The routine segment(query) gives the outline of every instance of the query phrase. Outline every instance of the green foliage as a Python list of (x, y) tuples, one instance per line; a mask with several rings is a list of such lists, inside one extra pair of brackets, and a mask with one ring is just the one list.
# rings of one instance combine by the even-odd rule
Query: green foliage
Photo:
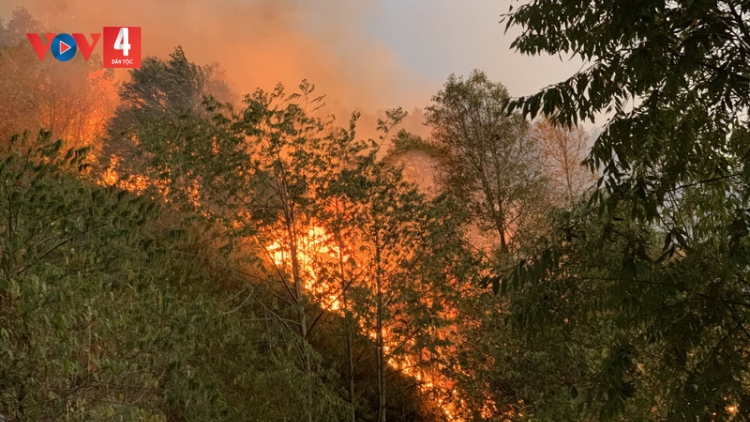
[[(602, 333), (603, 354), (596, 362), (595, 380), (586, 399), (590, 410), (599, 409), (601, 417), (638, 413), (649, 419), (694, 420), (745, 418), (748, 411), (748, 273), (748, 179), (745, 171), (750, 143), (747, 136), (749, 32), (747, 3), (729, 2), (604, 1), (596, 3), (537, 0), (521, 6), (507, 15), (508, 25), (520, 25), (525, 30), (513, 44), (520, 52), (574, 55), (587, 61), (587, 67), (567, 80), (511, 104), (526, 114), (542, 113), (567, 126), (605, 111), (612, 116), (587, 159), (588, 166), (603, 173), (589, 211), (561, 225), (544, 249), (557, 259), (542, 259), (540, 254), (520, 265), (508, 283), (523, 285), (524, 274), (533, 274), (527, 279), (559, 289), (558, 295), (570, 295), (563, 280), (576, 280), (588, 293), (580, 297), (579, 319), (604, 321), (608, 329)], [(519, 288), (528, 291), (534, 288), (528, 283)]]
[(203, 93), (204, 76), (199, 67), (188, 61), (182, 48), (178, 47), (170, 56), (169, 62), (164, 62), (154, 57), (146, 57), (142, 67), (131, 72), (132, 80), (124, 84), (121, 95), (122, 99), (132, 107), (143, 113), (168, 112), (179, 112), (192, 109), (199, 104)]
[[(263, 307), (245, 306), (248, 298), (241, 295), (254, 290), (194, 227), (164, 213), (164, 206), (128, 193), (92, 184), (79, 171), (85, 163), (85, 150), (61, 151), (62, 142), (49, 142), (49, 134), (42, 134), (35, 142), (16, 136), (2, 154), (2, 207), (0, 303), (0, 414), (11, 420), (65, 419), (70, 420), (296, 420), (312, 411), (317, 420), (335, 420), (346, 407), (319, 380), (307, 378), (298, 368), (298, 338), (283, 335), (279, 321), (268, 320)], [(288, 407), (289, 400), (300, 406)]]
[(592, 62), (589, 66), (569, 79), (532, 96), (516, 100), (510, 108), (521, 107), (525, 114), (535, 115), (540, 111), (565, 124), (572, 124), (581, 119), (593, 119), (596, 114), (605, 111), (613, 114), (595, 145), (588, 162), (595, 169), (603, 169), (604, 177), (599, 183), (606, 188), (608, 200), (631, 199), (639, 204), (633, 208), (633, 216), (639, 220), (656, 221), (669, 194), (680, 190), (685, 184), (704, 183), (709, 190), (719, 194), (727, 185), (710, 183), (728, 178), (739, 179), (748, 150), (745, 110), (748, 106), (748, 64), (746, 6), (730, 3), (674, 4), (656, 0), (627, 4), (609, 0), (592, 9), (586, 2), (572, 2), (564, 9), (552, 1), (541, 0), (522, 6), (508, 15), (508, 25), (520, 25), (526, 29), (513, 45), (523, 53), (571, 54)]
[[(739, 406), (740, 412), (747, 401), (747, 356), (744, 351), (748, 340), (744, 324), (749, 316), (744, 299), (748, 285), (738, 276), (733, 263), (723, 258), (732, 240), (714, 236), (688, 249), (663, 247), (667, 235), (657, 230), (640, 226), (620, 217), (613, 220), (588, 211), (559, 220), (552, 237), (543, 242), (542, 252), (519, 264), (502, 283), (508, 285), (515, 325), (534, 339), (533, 347), (544, 351), (546, 339), (555, 338), (558, 331), (574, 330), (564, 343), (585, 350), (583, 378), (575, 387), (586, 392), (587, 411), (608, 419), (624, 412), (630, 417), (639, 414), (645, 419), (660, 417), (677, 420), (699, 420), (708, 413), (727, 414), (727, 406)], [(687, 197), (678, 204), (682, 212), (690, 208)], [(628, 215), (626, 209), (616, 215)]]
[[(258, 91), (245, 97), (243, 109), (236, 111), (230, 106), (206, 101), (206, 112), (184, 114), (178, 118), (153, 119), (140, 125), (137, 134), (148, 175), (155, 185), (166, 186), (166, 199), (176, 207), (201, 216), (221, 240), (251, 261), (265, 265), (259, 284), (269, 289), (265, 293), (283, 302), (280, 314), (293, 313), (286, 328), (298, 334), (301, 351), (300, 371), (315, 379), (323, 379), (326, 370), (310, 364), (307, 344), (324, 345), (326, 335), (344, 336), (346, 350), (320, 350), (329, 359), (344, 352), (344, 362), (330, 360), (326, 366), (343, 369), (345, 383), (340, 396), (352, 404), (354, 418), (381, 417), (404, 399), (403, 393), (385, 386), (392, 381), (406, 382), (388, 362), (397, 362), (407, 356), (424, 358), (413, 370), (436, 366), (439, 348), (447, 342), (434, 334), (448, 323), (441, 314), (456, 296), (455, 285), (464, 282), (472, 268), (463, 262), (465, 252), (460, 229), (465, 220), (453, 201), (444, 195), (430, 202), (405, 180), (399, 171), (378, 158), (380, 145), (405, 113), (401, 109), (390, 110), (378, 125), (383, 134), (380, 140), (355, 141), (357, 115), (352, 116), (348, 130), (316, 116), (323, 97), (313, 97), (313, 85), (303, 81), (297, 93), (288, 94), (280, 84), (272, 92)], [(356, 379), (366, 372), (354, 350), (374, 356), (375, 378), (363, 383)], [(329, 315), (332, 302), (340, 302), (342, 319)], [(417, 404), (402, 406), (409, 416), (420, 412)], [(271, 257), (284, 254), (286, 260)], [(186, 186), (195, 188), (187, 195)]]
[(416, 135), (411, 134), (401, 129), (392, 139), (392, 144), (387, 153), (386, 160), (392, 160), (398, 157), (413, 151), (420, 151), (425, 153), (432, 158), (439, 158), (444, 152), (436, 145)]
[(205, 97), (212, 97), (222, 102), (231, 102), (235, 98), (224, 79), (220, 69), (210, 66), (199, 66), (188, 60), (182, 48), (178, 47), (170, 55), (170, 59), (166, 61), (153, 57), (144, 58), (141, 67), (130, 72), (131, 79), (122, 85), (119, 94), (121, 102), (109, 124), (108, 135), (104, 145), (105, 157), (109, 158), (115, 156), (132, 160), (137, 149), (133, 142), (134, 133), (139, 124), (145, 124), (151, 119), (176, 118), (186, 112), (203, 110), (202, 104)]
[(538, 229), (542, 206), (545, 200), (545, 185), (542, 170), (542, 150), (529, 133), (528, 123), (518, 114), (507, 115), (505, 109), (510, 96), (501, 84), (491, 82), (483, 72), (475, 70), (465, 79), (451, 76), (441, 91), (433, 97), (433, 105), (426, 108), (427, 124), (432, 127), (432, 138), (442, 152), (440, 159), (443, 185), (474, 215), (481, 228), (487, 231), (493, 231), (498, 240), (498, 250), (504, 255), (515, 248), (514, 241)]

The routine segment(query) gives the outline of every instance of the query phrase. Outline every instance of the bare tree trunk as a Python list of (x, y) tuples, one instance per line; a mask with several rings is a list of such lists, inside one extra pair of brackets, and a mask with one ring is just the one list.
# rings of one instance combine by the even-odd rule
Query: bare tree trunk
[[(350, 414), (352, 422), (356, 422), (355, 392), (354, 374), (355, 370), (353, 351), (351, 325), (351, 314), (347, 311), (346, 321), (345, 322), (348, 364), (348, 384), (349, 402), (351, 406), (351, 412)], [(346, 297), (343, 301), (346, 307)]]
[(348, 307), (348, 299), (347, 292), (349, 285), (345, 276), (343, 258), (341, 250), (343, 245), (339, 238), (337, 239), (338, 249), (339, 270), (341, 275), (342, 297), (342, 305), (345, 315), (345, 331), (348, 365), (348, 400), (351, 406), (351, 422), (356, 422), (355, 395), (355, 391), (354, 374), (355, 370), (353, 346), (352, 323), (352, 314)]
[[(289, 204), (287, 210), (287, 229), (290, 246), (290, 255), (292, 266), (292, 272), (296, 305), (298, 308), (298, 321), (300, 328), (300, 334), (302, 341), (301, 346), (301, 355), (303, 360), (304, 370), (307, 377), (311, 379), (312, 371), (310, 357), (306, 345), (308, 333), (307, 318), (306, 314), (303, 288), (302, 283), (303, 283), (298, 254), (297, 236), (293, 204)], [(307, 422), (312, 422), (312, 416), (308, 405), (307, 418)], [(309, 397), (310, 405), (313, 397)]]
[[(353, 344), (355, 329), (352, 312), (349, 307), (348, 289), (354, 281), (347, 278), (344, 262), (344, 253), (345, 247), (340, 227), (337, 227), (332, 233), (337, 249), (337, 258), (338, 262), (341, 288), (341, 303), (344, 314), (344, 326), (348, 369), (347, 378), (347, 390), (348, 395), (347, 399), (351, 407), (349, 416), (351, 422), (356, 422), (355, 393), (355, 373), (354, 350)], [(341, 220), (345, 212), (346, 204), (336, 200), (336, 215)]]
[(498, 206), (499, 210), (495, 217), (495, 221), (497, 229), (499, 233), (500, 239), (500, 249), (503, 254), (508, 254), (509, 250), (506, 234), (505, 218), (504, 209), (502, 201), (498, 201)]
[(383, 295), (381, 257), (381, 251), (377, 234), (375, 238), (376, 244), (376, 257), (375, 257), (376, 271), (376, 352), (379, 406), (378, 404), (378, 422), (386, 422), (386, 381), (385, 377), (386, 369), (385, 365), (383, 327)]

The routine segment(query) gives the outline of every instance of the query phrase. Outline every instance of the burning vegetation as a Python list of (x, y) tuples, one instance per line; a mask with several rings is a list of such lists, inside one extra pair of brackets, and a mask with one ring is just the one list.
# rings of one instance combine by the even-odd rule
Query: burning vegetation
[[(408, 115), (402, 108), (367, 114), (350, 110), (379, 103), (378, 92), (396, 70), (384, 52), (384, 75), (339, 59), (322, 41), (348, 26), (306, 40), (296, 28), (299, 16), (281, 14), (275, 2), (258, 2), (217, 12), (191, 2), (177, 13), (187, 21), (192, 13), (222, 30), (266, 31), (272, 40), (254, 55), (211, 65), (195, 64), (190, 48), (168, 46), (171, 54), (145, 57), (140, 68), (120, 76), (78, 57), (64, 64), (38, 60), (24, 35), (45, 29), (24, 9), (19, 9), (0, 26), (0, 421), (336, 421), (709, 420), (745, 420), (750, 404), (747, 312), (750, 217), (747, 113), (748, 11), (729, 3), (713, 11), (722, 36), (688, 35), (702, 25), (699, 19), (665, 19), (662, 24), (689, 23), (659, 38), (659, 45), (684, 36), (668, 54), (722, 42), (694, 72), (663, 84), (634, 57), (603, 62), (535, 96), (517, 99), (479, 70), (449, 78), (427, 106)], [(527, 52), (586, 46), (584, 57), (602, 49), (588, 32), (575, 43), (560, 41), (555, 28), (546, 44), (534, 30), (520, 35), (517, 46)], [(535, 0), (509, 15), (511, 22), (543, 30), (560, 8), (546, 0)], [(597, 141), (575, 124), (606, 109), (618, 113)], [(73, 2), (58, 6), (99, 18), (112, 11)], [(328, 98), (297, 73), (308, 70), (323, 82)], [(664, 61), (691, 70), (694, 53)], [(209, 36), (196, 56), (207, 57), (215, 40)], [(252, 9), (252, 26), (232, 15)], [(670, 3), (668, 15), (688, 12)], [(610, 31), (626, 37), (638, 28)], [(634, 34), (633, 45), (649, 37)], [(343, 1), (342, 14), (355, 12)]]
[[(492, 385), (478, 375), (471, 344), (486, 326), (503, 315), (495, 300), (485, 309), (490, 246), (480, 245), (467, 232), (482, 225), (482, 212), (459, 202), (461, 186), (437, 175), (456, 161), (452, 144), (424, 139), (398, 128), (408, 114), (397, 108), (377, 118), (375, 140), (359, 137), (360, 113), (353, 113), (347, 126), (335, 125), (313, 85), (305, 81), (292, 93), (280, 85), (270, 91), (258, 90), (237, 102), (219, 67), (195, 65), (179, 47), (166, 60), (150, 57), (123, 82), (89, 62), (74, 59), (63, 74), (49, 70), (50, 63), (34, 61), (20, 35), (42, 29), (24, 10), (18, 10), (5, 30), (8, 36), (0, 65), (6, 71), (0, 87), (7, 95), (3, 136), (25, 129), (45, 129), (40, 136), (15, 137), (5, 145), (6, 173), (24, 177), (47, 178), (66, 187), (51, 215), (48, 203), (25, 199), (37, 207), (24, 216), (13, 214), (4, 232), (22, 244), (41, 243), (32, 251), (20, 252), (18, 264), (5, 260), (4, 275), (19, 287), (3, 290), (2, 321), (34, 328), (5, 332), (4, 342), (11, 364), (4, 366), (0, 414), (13, 420), (48, 418), (193, 420), (196, 415), (228, 420), (256, 413), (261, 420), (434, 420), (461, 421), (513, 417), (521, 400), (503, 401), (491, 392)], [(32, 182), (4, 188), (21, 196), (7, 203), (10, 211), (39, 187)], [(510, 217), (499, 238), (517, 235), (519, 224)], [(50, 222), (50, 227), (22, 228), (25, 217)], [(74, 289), (49, 281), (57, 276), (83, 283)], [(62, 295), (50, 315), (48, 288)], [(32, 358), (49, 362), (43, 369), (26, 366)], [(28, 344), (21, 340), (32, 333), (50, 333)], [(518, 196), (508, 199), (506, 210), (519, 210)], [(427, 114), (440, 127), (437, 104)], [(514, 130), (527, 131), (525, 122), (517, 119)], [(32, 294), (20, 287), (35, 279)], [(20, 311), (30, 305), (38, 319)], [(29, 293), (40, 302), (26, 303)], [(13, 156), (28, 163), (18, 167)], [(415, 157), (428, 157), (425, 167)]]

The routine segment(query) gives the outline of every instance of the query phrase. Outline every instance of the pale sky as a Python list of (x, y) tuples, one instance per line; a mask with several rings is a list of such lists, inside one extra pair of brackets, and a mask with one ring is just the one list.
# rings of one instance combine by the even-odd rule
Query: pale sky
[(581, 66), (580, 61), (561, 60), (557, 57), (528, 57), (510, 50), (510, 44), (519, 31), (514, 29), (505, 34), (505, 24), (499, 24), (500, 15), (507, 12), (511, 0), (378, 0), (380, 9), (369, 23), (367, 30), (374, 37), (383, 41), (392, 47), (403, 61), (433, 83), (442, 84), (450, 74), (465, 75), (475, 68), (483, 70), (495, 81), (504, 83), (514, 97), (530, 94), (549, 84), (563, 79), (575, 73)]

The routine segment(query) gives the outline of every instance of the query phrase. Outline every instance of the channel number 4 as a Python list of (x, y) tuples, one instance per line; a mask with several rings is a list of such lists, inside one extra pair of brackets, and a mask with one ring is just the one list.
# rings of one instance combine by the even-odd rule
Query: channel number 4
[(121, 50), (124, 56), (128, 57), (128, 53), (132, 46), (129, 43), (129, 33), (127, 27), (121, 27), (115, 41), (114, 48), (116, 50)]

